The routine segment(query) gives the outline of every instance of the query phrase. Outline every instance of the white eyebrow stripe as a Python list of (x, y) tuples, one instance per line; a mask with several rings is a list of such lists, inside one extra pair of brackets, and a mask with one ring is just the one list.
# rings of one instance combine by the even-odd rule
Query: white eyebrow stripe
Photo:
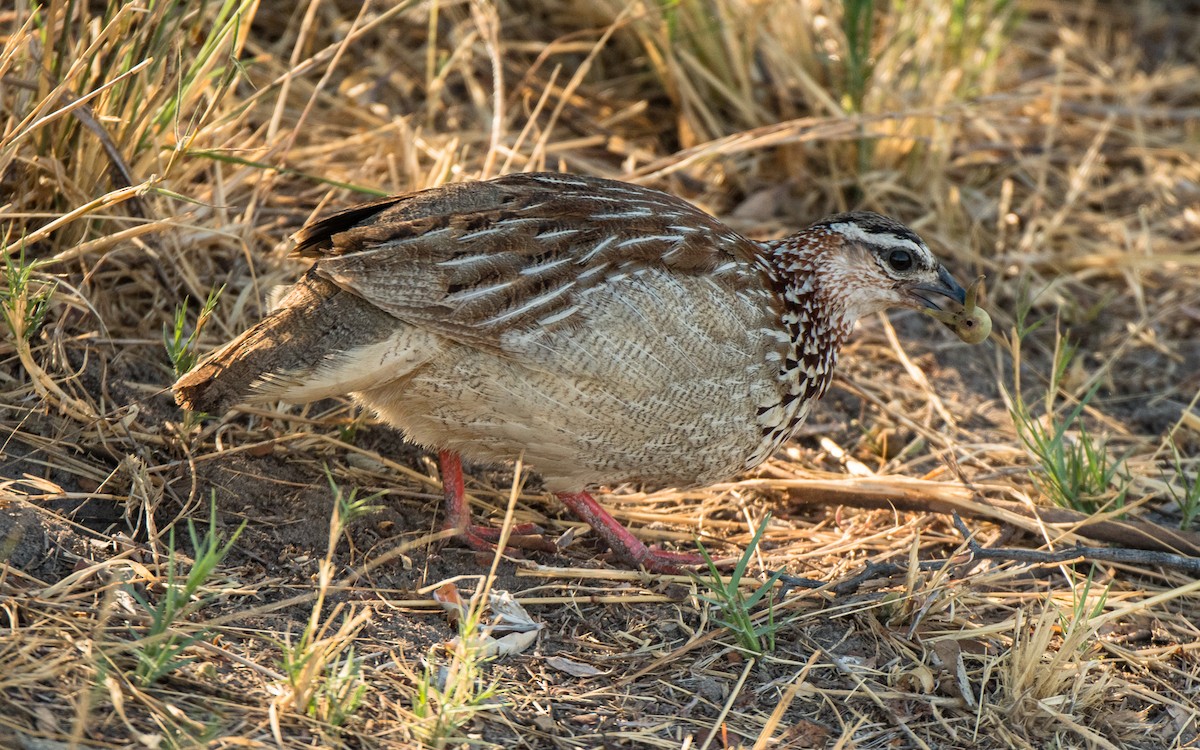
[(936, 262), (930, 250), (923, 244), (904, 237), (900, 237), (890, 232), (874, 233), (866, 233), (861, 226), (853, 222), (839, 222), (829, 225), (830, 229), (841, 234), (849, 239), (866, 244), (890, 248), (909, 250), (927, 265), (936, 266)]

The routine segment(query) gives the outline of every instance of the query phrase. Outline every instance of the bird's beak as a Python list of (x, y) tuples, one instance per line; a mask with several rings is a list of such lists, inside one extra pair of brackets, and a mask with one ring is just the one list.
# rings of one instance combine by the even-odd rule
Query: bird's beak
[(943, 266), (938, 266), (938, 283), (916, 284), (908, 287), (907, 293), (917, 302), (916, 306), (936, 310), (944, 310), (943, 302), (937, 298), (943, 297), (951, 299), (964, 306), (966, 301), (966, 291)]

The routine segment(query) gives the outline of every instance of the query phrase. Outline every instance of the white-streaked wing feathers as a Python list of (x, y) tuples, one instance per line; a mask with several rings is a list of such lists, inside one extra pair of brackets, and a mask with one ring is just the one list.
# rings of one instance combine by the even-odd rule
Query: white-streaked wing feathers
[(317, 259), (316, 272), (397, 318), (472, 346), (496, 347), (502, 334), (532, 329), (586, 325), (586, 290), (619, 282), (638, 269), (656, 267), (686, 274), (713, 274), (715, 279), (760, 273), (753, 244), (685, 201), (636, 186), (599, 179), (524, 173), (473, 186), (470, 192), (451, 186), (379, 203), (315, 223), (297, 235), (298, 254)]

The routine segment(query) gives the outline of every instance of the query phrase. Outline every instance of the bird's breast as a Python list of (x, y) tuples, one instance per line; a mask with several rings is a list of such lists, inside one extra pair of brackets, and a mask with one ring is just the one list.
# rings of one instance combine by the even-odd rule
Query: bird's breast
[[(772, 354), (783, 346), (765, 290), (740, 288), (703, 275), (685, 275), (647, 267), (599, 288), (580, 299), (580, 320), (573, 327), (530, 328), (505, 332), (496, 351), (454, 344), (403, 382), (359, 397), (422, 444), (456, 450), (474, 460), (505, 461), (520, 456), (542, 475), (549, 490), (575, 490), (587, 485), (638, 482), (654, 486), (693, 486), (724, 479), (741, 470), (763, 443), (761, 406), (787, 398), (780, 390), (779, 372), (786, 359)], [(781, 410), (784, 424), (796, 418), (804, 398), (795, 398)]]

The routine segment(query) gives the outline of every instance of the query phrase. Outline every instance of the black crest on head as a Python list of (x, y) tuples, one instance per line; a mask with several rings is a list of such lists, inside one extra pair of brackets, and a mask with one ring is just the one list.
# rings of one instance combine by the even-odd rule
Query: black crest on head
[(889, 235), (912, 242), (919, 246), (924, 244), (920, 237), (906, 226), (898, 221), (883, 215), (868, 211), (855, 211), (836, 214), (828, 217), (813, 225), (814, 228), (821, 227), (827, 227), (842, 223), (851, 223), (856, 225), (867, 235)]

